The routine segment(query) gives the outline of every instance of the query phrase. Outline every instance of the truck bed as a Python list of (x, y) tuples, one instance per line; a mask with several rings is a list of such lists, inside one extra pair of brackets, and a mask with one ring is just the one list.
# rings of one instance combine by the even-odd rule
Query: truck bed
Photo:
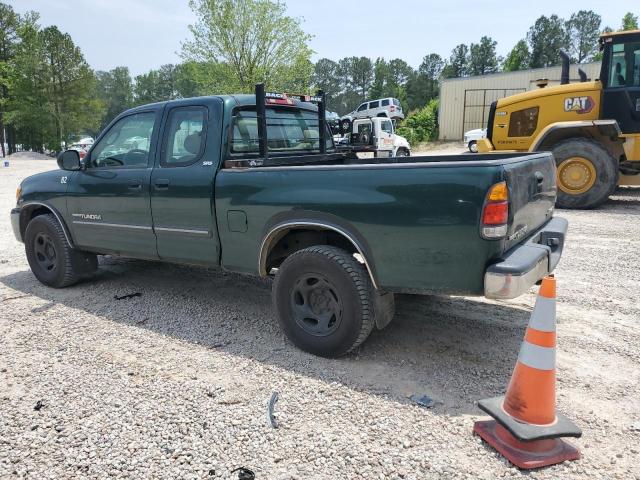
[[(512, 246), (525, 240), (551, 218), (555, 196), (555, 170), (552, 156), (548, 153), (528, 154), (424, 156), (369, 159), (337, 158), (272, 157), (261, 165), (221, 169), (216, 178), (216, 211), (221, 242), (224, 246), (222, 264), (231, 270), (254, 271), (259, 262), (261, 240), (274, 228), (284, 223), (307, 225), (319, 222), (353, 233), (368, 252), (380, 288), (392, 291), (405, 291), (410, 284), (415, 291), (481, 295), (483, 291), (483, 276), (487, 266), (498, 261)], [(507, 181), (510, 193), (510, 217), (507, 237), (499, 240), (485, 240), (480, 235), (480, 218), (489, 188), (500, 181)], [(247, 213), (246, 231), (238, 232), (227, 225), (228, 211)], [(536, 172), (543, 174), (543, 181), (536, 185)]]

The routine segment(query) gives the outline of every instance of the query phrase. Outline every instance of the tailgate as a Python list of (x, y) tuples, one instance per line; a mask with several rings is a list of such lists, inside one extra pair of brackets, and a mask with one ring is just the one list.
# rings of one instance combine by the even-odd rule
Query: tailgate
[(548, 152), (538, 154), (525, 157), (519, 162), (504, 164), (504, 174), (509, 190), (509, 222), (505, 247), (505, 251), (521, 242), (551, 218), (556, 198), (556, 172), (555, 161), (552, 154)]

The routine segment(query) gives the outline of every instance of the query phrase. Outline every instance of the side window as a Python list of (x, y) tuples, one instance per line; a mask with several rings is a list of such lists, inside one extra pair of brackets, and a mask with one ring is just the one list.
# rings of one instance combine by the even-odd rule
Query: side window
[(614, 44), (613, 47), (610, 78), (610, 85), (614, 87), (626, 86), (626, 71), (627, 69), (624, 48), (624, 44)]
[(204, 152), (206, 136), (206, 117), (207, 109), (204, 107), (179, 107), (171, 110), (169, 114), (165, 128), (165, 134), (161, 154), (161, 165), (167, 167), (187, 166), (192, 164), (201, 158)]
[(145, 112), (131, 115), (123, 118), (116, 122), (91, 151), (91, 156), (88, 168), (128, 167), (144, 167), (148, 166), (151, 139), (155, 122), (156, 112)]
[(389, 99), (384, 99), (386, 100), (382, 100), (381, 105), (383, 107), (389, 106)]
[(369, 109), (374, 109), (379, 107), (379, 101), (373, 101), (375, 102), (370, 102), (369, 107)]
[(393, 131), (392, 122), (388, 120), (386, 120), (381, 122), (381, 130), (389, 134), (393, 134)]
[(358, 112), (366, 110), (368, 105), (369, 104), (365, 103), (361, 105), (360, 105), (357, 110)]
[(536, 131), (538, 120), (539, 107), (534, 107), (514, 112), (511, 114), (508, 135), (511, 137), (527, 137), (532, 135)]

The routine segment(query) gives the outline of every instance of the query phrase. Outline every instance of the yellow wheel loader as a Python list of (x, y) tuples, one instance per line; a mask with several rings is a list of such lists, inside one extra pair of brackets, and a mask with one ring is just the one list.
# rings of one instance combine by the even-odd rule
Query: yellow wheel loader
[(569, 57), (563, 53), (561, 85), (541, 88), (500, 99), (491, 105), (486, 138), (478, 142), (478, 151), (482, 153), (494, 151), (553, 151), (557, 166), (558, 206), (562, 208), (588, 209), (596, 207), (605, 201), (618, 185), (640, 185), (640, 30), (604, 34), (600, 39), (603, 56), (600, 80), (589, 81), (583, 71), (579, 70), (581, 82), (569, 83)]

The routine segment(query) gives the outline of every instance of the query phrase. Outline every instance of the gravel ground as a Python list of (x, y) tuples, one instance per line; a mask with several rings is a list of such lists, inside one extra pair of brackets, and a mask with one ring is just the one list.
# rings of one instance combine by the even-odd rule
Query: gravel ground
[[(572, 442), (582, 450), (583, 460), (527, 473), (521, 473), (471, 434), (473, 422), (483, 417), (474, 402), (503, 392), (512, 370), (535, 297), (534, 289), (517, 300), (494, 302), (485, 299), (399, 296), (397, 317), (385, 331), (375, 332), (358, 352), (341, 360), (320, 359), (298, 351), (284, 339), (271, 307), (269, 282), (209, 269), (104, 257), (95, 279), (60, 291), (39, 285), (29, 270), (22, 245), (13, 238), (8, 217), (17, 184), (27, 175), (56, 167), (52, 160), (30, 160), (23, 154), (0, 172), (0, 325), (0, 478), (238, 478), (229, 471), (242, 465), (255, 471), (258, 479), (436, 479), (441, 478), (640, 479), (640, 354), (639, 343), (640, 189), (622, 189), (598, 211), (557, 212), (570, 220), (570, 237), (558, 271), (558, 408), (583, 428), (583, 437)], [(281, 395), (276, 407), (280, 429), (271, 429), (266, 418), (266, 406), (273, 390)], [(436, 399), (436, 407), (425, 410), (407, 398), (416, 392)], [(138, 292), (141, 296), (118, 301), (113, 296)]]

